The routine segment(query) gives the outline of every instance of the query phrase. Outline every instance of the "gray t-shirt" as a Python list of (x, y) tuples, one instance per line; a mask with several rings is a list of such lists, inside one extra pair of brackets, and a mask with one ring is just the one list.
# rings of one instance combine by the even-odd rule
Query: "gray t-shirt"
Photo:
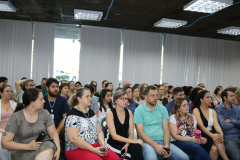
[(94, 112), (98, 112), (99, 110), (97, 97), (93, 95), (92, 98), (90, 109), (94, 111)]

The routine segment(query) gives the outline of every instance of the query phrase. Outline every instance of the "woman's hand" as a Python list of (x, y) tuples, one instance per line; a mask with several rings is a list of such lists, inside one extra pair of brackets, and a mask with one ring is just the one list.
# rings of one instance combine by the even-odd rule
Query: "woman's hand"
[(35, 142), (35, 140), (31, 141), (28, 145), (28, 150), (38, 150), (42, 143), (43, 142)]
[(135, 139), (134, 141), (135, 145), (137, 143), (141, 145), (143, 145), (143, 141), (139, 139)]
[(198, 143), (199, 144), (200, 143), (198, 139), (197, 140), (194, 136), (192, 137), (191, 138), (191, 142)]
[(106, 156), (107, 155), (107, 151), (103, 152), (102, 153), (101, 149), (105, 149), (107, 147), (98, 147), (94, 148), (94, 153), (100, 156)]
[(201, 142), (202, 144), (206, 144), (207, 143), (207, 139), (205, 137), (201, 137)]
[(220, 134), (216, 133), (218, 134), (212, 134), (211, 138), (212, 138), (214, 142), (218, 144), (222, 142), (223, 141)]
[(60, 150), (57, 150), (55, 154), (54, 153), (54, 157), (53, 160), (59, 160), (60, 154)]
[(129, 145), (129, 143), (126, 143), (122, 149), (121, 148), (121, 152), (123, 150), (125, 150), (126, 154), (127, 153)]

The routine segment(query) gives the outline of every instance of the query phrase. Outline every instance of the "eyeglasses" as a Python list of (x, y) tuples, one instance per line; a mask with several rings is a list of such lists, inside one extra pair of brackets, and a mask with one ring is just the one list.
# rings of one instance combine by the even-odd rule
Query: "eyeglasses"
[(123, 100), (128, 101), (128, 98), (126, 98), (120, 97), (122, 98), (117, 98), (120, 99), (121, 101), (125, 101)]

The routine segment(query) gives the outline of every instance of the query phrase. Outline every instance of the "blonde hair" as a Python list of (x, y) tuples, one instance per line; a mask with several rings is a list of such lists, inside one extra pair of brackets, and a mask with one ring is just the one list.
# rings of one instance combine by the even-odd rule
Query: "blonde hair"
[(144, 90), (144, 86), (147, 85), (148, 87), (148, 84), (144, 83), (143, 82), (140, 86), (139, 91), (139, 96), (141, 97), (143, 94)]
[[(174, 114), (175, 114), (176, 118), (176, 120), (180, 120), (181, 116), (179, 113), (179, 109), (185, 99), (186, 102), (186, 99), (184, 98), (177, 98), (175, 99), (174, 100), (173, 106), (169, 115), (170, 116)], [(185, 115), (187, 116), (190, 114), (188, 113)]]
[(234, 95), (238, 100), (240, 97), (240, 91), (239, 90), (235, 92), (234, 91)]

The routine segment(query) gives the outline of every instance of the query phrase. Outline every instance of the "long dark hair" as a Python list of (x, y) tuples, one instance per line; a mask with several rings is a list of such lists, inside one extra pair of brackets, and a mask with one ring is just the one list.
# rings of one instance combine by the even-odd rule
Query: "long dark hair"
[(200, 92), (197, 96), (194, 102), (194, 104), (193, 108), (200, 108), (201, 104), (200, 98), (201, 99), (203, 99), (207, 92), (208, 93), (210, 92), (206, 90), (204, 90)]
[(31, 89), (27, 89), (24, 93), (22, 97), (23, 102), (22, 103), (18, 103), (16, 108), (15, 112), (19, 111), (28, 106), (32, 101), (36, 101), (39, 96), (39, 94), (41, 91), (39, 89), (35, 88), (29, 88)]
[(198, 94), (198, 91), (202, 90), (202, 88), (194, 88), (191, 93), (190, 92), (189, 99), (193, 102), (194, 102)]
[[(101, 113), (104, 108), (105, 113), (107, 111), (106, 107), (104, 105), (104, 99), (107, 93), (110, 92), (112, 93), (112, 91), (108, 89), (102, 89), (102, 91), (101, 91), (99, 100), (100, 104), (100, 109)], [(109, 103), (108, 104), (109, 108), (112, 109), (113, 109), (112, 102), (112, 101)]]

